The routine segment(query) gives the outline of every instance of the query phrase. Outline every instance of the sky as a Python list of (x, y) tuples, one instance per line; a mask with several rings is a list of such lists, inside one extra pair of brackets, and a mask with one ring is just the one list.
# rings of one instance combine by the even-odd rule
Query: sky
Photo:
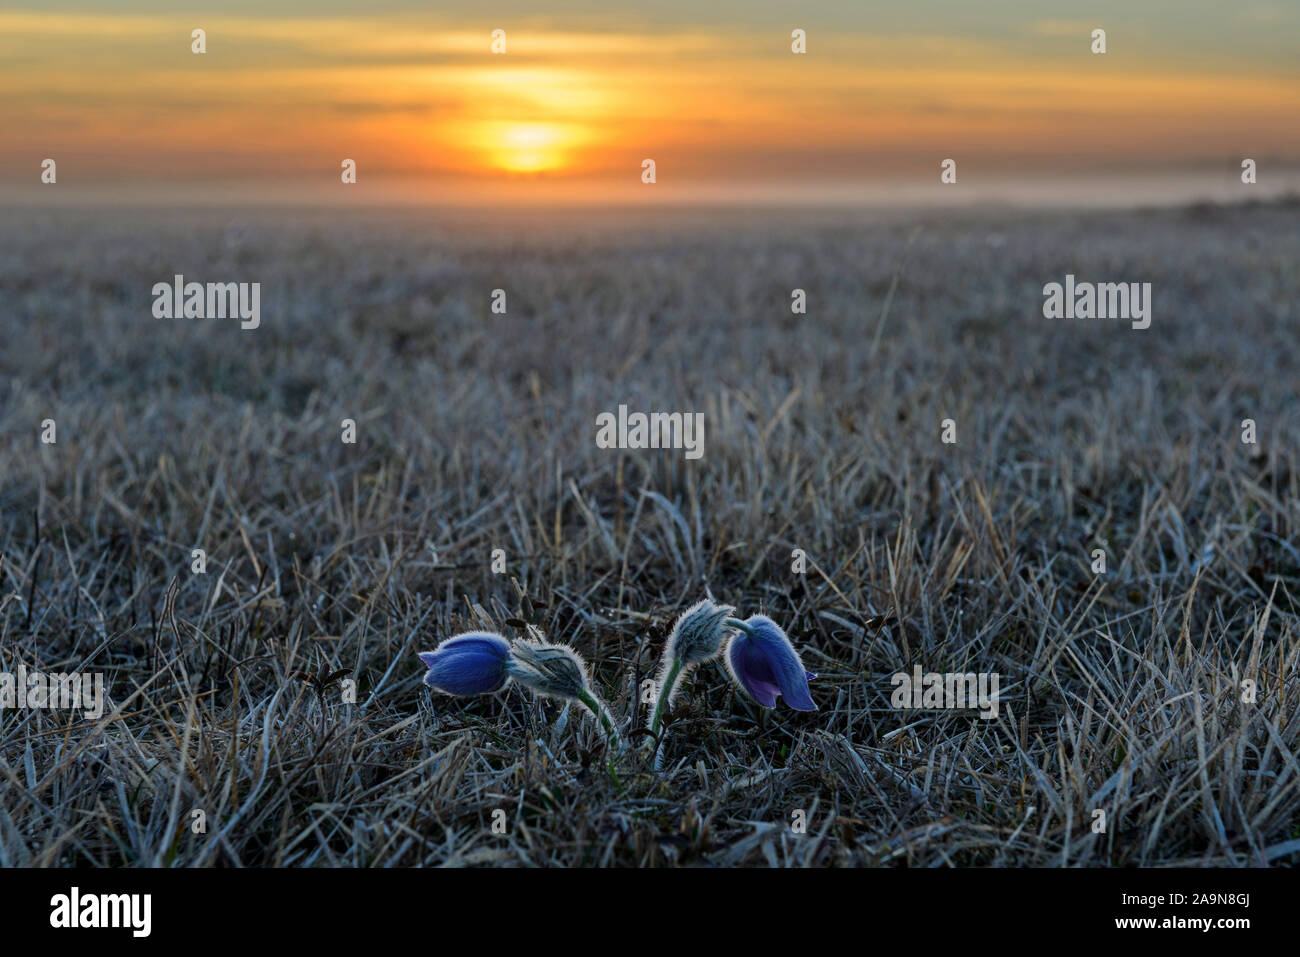
[[(1261, 189), (1300, 188), (1300, 1), (1106, 0), (1085, 5), (1044, 0), (912, 0), (908, 2), (729, 0), (470, 2), (244, 0), (94, 3), (0, 1), (0, 196), (35, 196), (44, 158), (57, 160), (57, 188), (68, 195), (163, 196), (218, 201), (235, 194), (411, 202), (654, 201), (834, 202), (887, 197), (988, 196), (1010, 191), (1034, 201), (1151, 195), (1157, 187), (1218, 195), (1240, 188), (1240, 159), (1255, 158)], [(956, 160), (957, 184), (939, 183), (944, 159)], [(356, 161), (357, 183), (341, 183), (342, 160)], [(794, 29), (806, 31), (806, 54), (791, 52)], [(206, 31), (206, 53), (191, 52), (195, 28)], [(1106, 53), (1091, 52), (1096, 28), (1106, 30)], [(641, 182), (645, 159), (655, 160), (655, 184)], [(493, 30), (504, 30), (505, 53), (493, 53)]]

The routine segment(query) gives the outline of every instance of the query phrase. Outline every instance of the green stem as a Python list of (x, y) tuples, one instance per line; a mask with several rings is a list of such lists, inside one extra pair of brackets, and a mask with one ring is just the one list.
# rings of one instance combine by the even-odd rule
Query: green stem
[(684, 661), (680, 658), (674, 658), (661, 687), (649, 725), (649, 729), (653, 737), (652, 744), (653, 751), (652, 756), (654, 769), (658, 771), (660, 760), (660, 729), (664, 712), (685, 667)]
[(589, 692), (584, 691), (579, 699), (600, 721), (613, 745), (615, 750), (621, 750), (622, 746), (620, 737), (608, 711), (599, 700)]
[(674, 658), (671, 666), (660, 689), (648, 730), (657, 738), (662, 720), (663, 713), (684, 668), (684, 662), (679, 658)]
[(733, 618), (725, 618), (722, 623), (727, 626), (736, 628), (750, 635), (754, 634), (753, 628), (744, 622)]

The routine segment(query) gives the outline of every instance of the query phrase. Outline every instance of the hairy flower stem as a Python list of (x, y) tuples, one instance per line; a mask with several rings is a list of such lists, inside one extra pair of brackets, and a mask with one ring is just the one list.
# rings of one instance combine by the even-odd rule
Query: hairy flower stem
[(754, 634), (754, 629), (745, 622), (732, 618), (726, 618), (722, 620), (724, 625), (738, 629), (743, 632), (750, 635)]
[(612, 719), (608, 711), (600, 701), (592, 694), (584, 691), (578, 699), (598, 718), (605, 729), (608, 737), (613, 746), (614, 750), (622, 750), (622, 743)]
[(679, 658), (675, 658), (666, 676), (658, 696), (649, 726), (649, 730), (656, 736), (658, 735), (664, 712), (683, 671), (685, 663)]
[(659, 733), (664, 712), (685, 667), (685, 662), (680, 658), (674, 658), (659, 692), (649, 726), (653, 742), (653, 766), (656, 771), (660, 768), (661, 754)]

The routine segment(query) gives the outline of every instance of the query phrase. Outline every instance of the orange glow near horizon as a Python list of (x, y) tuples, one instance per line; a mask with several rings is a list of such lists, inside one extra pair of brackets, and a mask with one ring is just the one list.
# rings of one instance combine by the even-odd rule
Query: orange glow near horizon
[(1124, 170), (1223, 161), (1245, 148), (1272, 162), (1300, 165), (1300, 77), (1294, 67), (1262, 64), (1243, 55), (1201, 68), (1171, 49), (1090, 57), (1077, 36), (1086, 24), (1028, 21), (1010, 36), (907, 32), (879, 35), (861, 27), (811, 32), (807, 55), (791, 54), (787, 29), (747, 25), (725, 28), (666, 23), (602, 32), (571, 17), (562, 30), (524, 22), (510, 29), (507, 54), (490, 53), (490, 29), (439, 28), (423, 15), (204, 17), (209, 52), (190, 53), (191, 15), (19, 12), (0, 8), (0, 114), (7, 122), (0, 148), (0, 183), (32, 180), (33, 157), (55, 156), (71, 181), (208, 181), (284, 177), (337, 185), (340, 159), (356, 159), (359, 191), (404, 177), (488, 195), (506, 183), (557, 193), (613, 183), (636, 192), (643, 157), (657, 160), (660, 194), (690, 184), (794, 191), (823, 183), (867, 184), (929, 166), (917, 179), (937, 182), (939, 158), (958, 156), (963, 185), (980, 177), (1053, 167)]

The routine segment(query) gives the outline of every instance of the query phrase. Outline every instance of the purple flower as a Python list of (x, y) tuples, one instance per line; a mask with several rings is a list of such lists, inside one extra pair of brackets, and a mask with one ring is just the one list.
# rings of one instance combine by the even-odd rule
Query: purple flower
[(446, 639), (433, 652), (420, 652), (419, 657), (429, 669), (423, 680), (426, 685), (449, 694), (463, 696), (491, 693), (503, 687), (508, 679), (506, 667), (509, 656), (509, 644), (502, 636), (487, 632), (469, 632)]
[(775, 708), (777, 696), (784, 696), (788, 707), (802, 711), (818, 710), (809, 693), (808, 681), (818, 676), (803, 669), (801, 659), (783, 630), (771, 618), (756, 614), (738, 625), (745, 631), (733, 638), (728, 647), (726, 660), (733, 679), (763, 707)]

